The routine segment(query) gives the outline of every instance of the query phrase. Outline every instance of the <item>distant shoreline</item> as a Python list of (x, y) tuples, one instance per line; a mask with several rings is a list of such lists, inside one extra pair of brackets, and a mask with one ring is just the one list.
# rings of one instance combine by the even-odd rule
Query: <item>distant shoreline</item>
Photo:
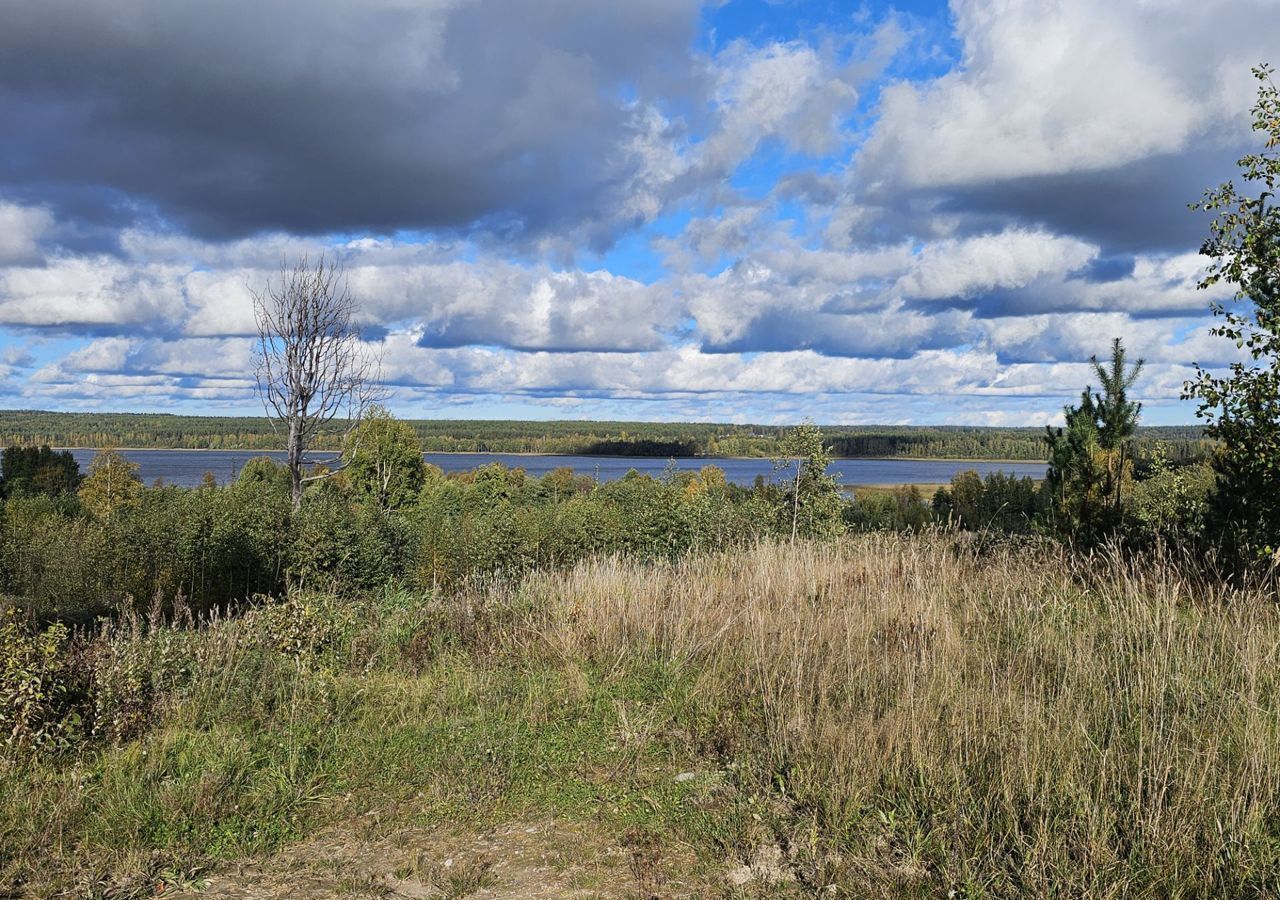
[[(765, 456), (653, 456), (517, 451), (423, 451), (423, 455), (458, 456), (466, 455), (608, 459), (639, 459), (654, 460), (671, 459), (704, 460), (711, 464), (718, 460), (755, 461), (767, 461), (777, 458)], [(1041, 462), (1048, 466), (1047, 460), (975, 457), (866, 456), (835, 456), (833, 460), (866, 460), (886, 462), (900, 461), (909, 462), (956, 462), (1026, 464), (1037, 464)], [(57, 451), (93, 451), (112, 450), (132, 452), (164, 452), (269, 454), (286, 452), (278, 449), (203, 448), (124, 447), (52, 447)], [(340, 453), (340, 450), (311, 450), (308, 454)]]

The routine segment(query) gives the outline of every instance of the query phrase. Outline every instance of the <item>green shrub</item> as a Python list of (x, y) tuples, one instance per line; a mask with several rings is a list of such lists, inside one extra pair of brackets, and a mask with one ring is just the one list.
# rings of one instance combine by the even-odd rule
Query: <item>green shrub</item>
[(1215, 472), (1209, 463), (1173, 467), (1159, 456), (1149, 477), (1135, 483), (1131, 491), (1128, 513), (1131, 535), (1143, 542), (1161, 540), (1169, 543), (1194, 545), (1204, 538), (1210, 498), (1215, 486)]
[(265, 649), (282, 654), (302, 664), (309, 664), (319, 658), (339, 654), (358, 624), (355, 606), (332, 595), (295, 592), (282, 601), (268, 601), (245, 616), (243, 626)]
[(94, 737), (114, 742), (126, 741), (148, 731), (168, 707), (185, 697), (195, 676), (198, 646), (203, 635), (187, 627), (169, 627), (156, 618), (146, 624), (133, 612), (103, 627), (83, 651), (88, 675), (88, 704)]
[(858, 531), (916, 531), (928, 526), (934, 519), (933, 510), (915, 485), (903, 485), (888, 490), (878, 489), (861, 490), (856, 492), (852, 503), (845, 503), (843, 511), (844, 522), (847, 528)]
[(41, 630), (32, 626), (28, 618), (13, 606), (0, 611), (0, 734), (7, 746), (42, 750), (63, 748), (76, 739), (81, 733), (81, 717), (77, 709), (77, 695), (71, 663), (66, 651), (70, 633), (65, 625), (56, 623)]
[(939, 521), (969, 530), (989, 530), (1010, 533), (1028, 533), (1042, 509), (1042, 496), (1031, 478), (1010, 476), (1000, 472), (993, 472), (982, 478), (974, 470), (957, 473), (947, 488), (939, 488), (932, 500), (933, 514)]

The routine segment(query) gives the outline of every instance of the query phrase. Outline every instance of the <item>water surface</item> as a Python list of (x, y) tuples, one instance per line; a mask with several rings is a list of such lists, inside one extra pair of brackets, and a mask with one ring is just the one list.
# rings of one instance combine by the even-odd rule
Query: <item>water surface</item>
[[(670, 467), (691, 472), (711, 464), (723, 469), (729, 482), (750, 486), (758, 476), (773, 477), (773, 462), (767, 459), (739, 459), (622, 457), (505, 454), (499, 453), (426, 453), (423, 458), (447, 472), (466, 471), (491, 463), (524, 468), (530, 475), (539, 476), (564, 466), (604, 482), (619, 479), (631, 470), (659, 477)], [(949, 482), (954, 474), (971, 469), (983, 475), (997, 471), (1019, 476), (1045, 477), (1045, 463), (945, 460), (875, 459), (836, 459), (828, 470), (846, 484), (940, 484)], [(220, 485), (230, 482), (249, 459), (266, 455), (283, 463), (284, 452), (220, 450), (125, 450), (120, 453), (138, 464), (140, 477), (149, 484), (160, 478), (169, 485), (194, 486), (200, 484), (205, 472), (211, 472)], [(87, 470), (96, 450), (72, 450), (83, 471)], [(332, 454), (318, 453), (311, 457), (318, 461), (333, 460)]]

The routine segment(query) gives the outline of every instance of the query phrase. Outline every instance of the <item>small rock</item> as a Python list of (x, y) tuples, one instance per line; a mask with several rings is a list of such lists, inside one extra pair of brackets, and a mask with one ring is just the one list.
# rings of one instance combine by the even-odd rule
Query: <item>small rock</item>
[(697, 773), (691, 771), (679, 773), (674, 780), (678, 783), (683, 783), (691, 781), (697, 778)]

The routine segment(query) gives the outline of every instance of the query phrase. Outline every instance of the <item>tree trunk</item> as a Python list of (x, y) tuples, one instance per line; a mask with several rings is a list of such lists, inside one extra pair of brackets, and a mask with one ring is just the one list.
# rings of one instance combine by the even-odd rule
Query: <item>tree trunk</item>
[(793, 514), (791, 539), (792, 543), (796, 542), (798, 529), (798, 510), (800, 499), (800, 494), (801, 472), (803, 464), (802, 460), (796, 459), (797, 470), (793, 492)]
[(1125, 457), (1125, 446), (1122, 444), (1119, 449), (1119, 464), (1116, 476), (1115, 503), (1117, 515), (1121, 509), (1122, 493), (1123, 469)]
[(287, 463), (290, 471), (292, 508), (294, 512), (300, 510), (302, 499), (302, 444), (299, 424), (296, 420), (289, 422), (289, 429), (287, 441)]

